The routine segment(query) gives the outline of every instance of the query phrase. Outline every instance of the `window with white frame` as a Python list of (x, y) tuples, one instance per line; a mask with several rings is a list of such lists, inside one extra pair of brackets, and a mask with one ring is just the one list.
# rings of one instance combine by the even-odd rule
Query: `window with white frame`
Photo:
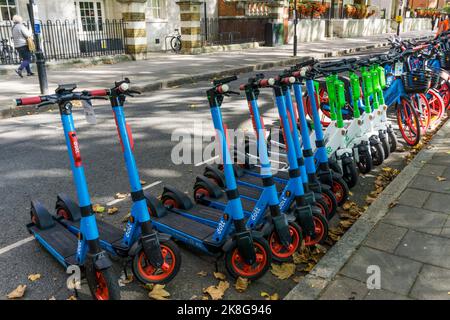
[(12, 20), (12, 17), (17, 14), (17, 9), (16, 0), (0, 0), (0, 21), (8, 21)]
[(87, 32), (103, 31), (103, 10), (102, 1), (76, 1), (75, 3), (77, 14), (78, 20), (80, 24), (80, 31)]
[(151, 19), (164, 19), (166, 18), (165, 9), (165, 1), (167, 0), (148, 0), (147, 3), (147, 16)]

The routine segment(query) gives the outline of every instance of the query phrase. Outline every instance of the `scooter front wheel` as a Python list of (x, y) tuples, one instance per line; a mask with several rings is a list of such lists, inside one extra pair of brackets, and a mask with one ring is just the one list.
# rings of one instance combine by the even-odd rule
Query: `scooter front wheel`
[(391, 153), (393, 153), (397, 150), (398, 146), (398, 139), (396, 135), (393, 131), (394, 130), (389, 130), (388, 133), (390, 149)]
[(343, 164), (343, 176), (349, 188), (353, 188), (357, 184), (359, 177), (358, 171), (356, 166), (353, 160), (349, 161), (345, 161), (348, 162)]
[(181, 256), (180, 251), (176, 244), (169, 240), (163, 243), (160, 243), (161, 252), (164, 262), (160, 268), (156, 268), (147, 261), (145, 253), (142, 248), (133, 258), (132, 271), (136, 278), (141, 282), (145, 284), (157, 283), (158, 284), (164, 284), (170, 282), (177, 274), (181, 265)]
[(269, 244), (265, 239), (259, 238), (253, 238), (253, 241), (256, 254), (256, 262), (252, 265), (247, 264), (243, 259), (240, 254), (236, 243), (230, 250), (228, 250), (225, 255), (225, 264), (226, 268), (230, 275), (234, 278), (242, 277), (252, 281), (256, 280), (262, 277), (269, 269), (271, 264), (272, 258), (271, 250)]
[(362, 174), (366, 174), (370, 172), (373, 168), (373, 164), (372, 157), (369, 151), (368, 150), (364, 150), (364, 151), (359, 152), (359, 158), (358, 167), (360, 171)]
[(317, 244), (323, 244), (326, 240), (328, 236), (328, 229), (329, 229), (327, 220), (324, 216), (319, 214), (313, 213), (313, 217), (315, 236), (314, 238), (307, 236), (304, 237), (304, 241), (305, 246), (313, 246)]
[(92, 297), (96, 300), (120, 300), (120, 290), (116, 275), (115, 277), (111, 268), (100, 270), (96, 270), (94, 264), (89, 262), (86, 266), (86, 277), (87, 281)]
[(278, 236), (276, 231), (274, 230), (271, 234), (269, 238), (269, 243), (273, 259), (278, 262), (288, 262), (292, 260), (292, 255), (297, 252), (301, 245), (303, 240), (302, 231), (298, 224), (294, 222), (290, 222), (288, 227), (291, 238), (291, 242), (288, 247), (287, 247), (281, 243)]
[(384, 162), (385, 158), (384, 150), (381, 144), (381, 142), (378, 142), (374, 144), (371, 144), (371, 153), (373, 164), (373, 165), (378, 166), (379, 166)]
[(332, 184), (331, 189), (334, 195), (339, 206), (342, 206), (348, 200), (349, 196), (349, 188), (347, 184), (343, 178), (339, 175), (333, 174), (332, 179)]

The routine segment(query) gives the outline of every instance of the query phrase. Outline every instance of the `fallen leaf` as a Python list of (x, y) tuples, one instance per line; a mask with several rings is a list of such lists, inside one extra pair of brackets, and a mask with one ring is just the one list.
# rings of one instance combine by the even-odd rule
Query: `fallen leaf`
[(438, 175), (437, 180), (440, 182), (448, 180), (444, 177), (440, 176), (439, 176)]
[(261, 292), (261, 297), (265, 298), (265, 300), (279, 300), (279, 295), (276, 293), (275, 293), (272, 295), (268, 294), (270, 293), (265, 292)]
[(302, 276), (296, 276), (291, 279), (296, 283), (299, 283), (302, 278)]
[(216, 286), (211, 286), (203, 290), (204, 293), (208, 293), (212, 299), (213, 300), (221, 300), (226, 291), (229, 287), (230, 286), (228, 282), (226, 281), (220, 281), (218, 285)]
[(207, 276), (207, 272), (205, 271), (201, 271), (196, 274), (200, 276), (203, 277)]
[(104, 213), (105, 211), (105, 207), (104, 207), (99, 204), (95, 204), (93, 207), (94, 214), (95, 213)]
[(309, 272), (314, 268), (316, 264), (314, 263), (308, 263), (308, 265), (302, 270), (305, 272)]
[(191, 296), (189, 300), (195, 300), (199, 297), (196, 295), (192, 295), (194, 296)]
[(148, 183), (144, 180), (140, 180), (141, 185), (145, 185)]
[(149, 298), (156, 300), (167, 300), (168, 297), (170, 297), (170, 293), (165, 290), (165, 285), (157, 284), (156, 283), (153, 287), (153, 288), (149, 293)]
[(398, 202), (396, 201), (394, 201), (389, 204), (389, 208), (391, 209), (398, 205)]
[(118, 281), (119, 283), (120, 288), (121, 287), (123, 287), (130, 283), (132, 283), (134, 279), (133, 275), (128, 275), (128, 277), (125, 277), (124, 273)]
[(344, 220), (346, 221), (340, 221), (339, 225), (346, 229), (349, 229), (353, 224), (353, 222), (349, 220)]
[(111, 207), (110, 209), (109, 207), (107, 212), (109, 215), (113, 215), (119, 211), (120, 210), (116, 207)]
[(280, 265), (274, 264), (272, 264), (271, 272), (279, 279), (282, 280), (288, 279), (290, 277), (295, 273), (296, 265), (292, 263), (284, 263)]
[(226, 280), (226, 276), (222, 273), (218, 272), (214, 272), (214, 277), (219, 280), (224, 280), (222, 281)]
[(352, 206), (353, 205), (349, 202), (347, 202), (341, 207), (345, 210), (348, 211)]
[(25, 291), (27, 287), (26, 285), (20, 285), (6, 296), (8, 297), (6, 298), (11, 299), (16, 299), (24, 297)]
[(131, 213), (126, 214), (122, 219), (123, 224), (124, 223), (128, 222), (129, 219), (131, 215)]
[(77, 298), (73, 295), (71, 296), (66, 299), (67, 300), (77, 300)]
[(377, 199), (370, 196), (367, 196), (365, 200), (367, 202), (365, 203), (371, 204)]
[(55, 300), (57, 299), (53, 296), (48, 299), (49, 300)]
[(116, 199), (123, 199), (127, 198), (128, 194), (124, 193), (116, 193), (115, 198)]
[(28, 276), (28, 280), (31, 280), (29, 281), (33, 282), (40, 279), (41, 277), (41, 275), (39, 274), (32, 274)]
[(203, 295), (202, 298), (202, 300), (209, 300), (209, 297), (207, 295)]
[(304, 253), (300, 253), (296, 252), (292, 255), (294, 264), (298, 265), (299, 264), (306, 263), (308, 262), (308, 258)]
[(349, 196), (353, 196), (354, 195), (353, 192), (349, 191)]
[(249, 280), (246, 278), (238, 277), (237, 281), (236, 279), (235, 288), (236, 290), (241, 293), (244, 292), (247, 288), (249, 284)]

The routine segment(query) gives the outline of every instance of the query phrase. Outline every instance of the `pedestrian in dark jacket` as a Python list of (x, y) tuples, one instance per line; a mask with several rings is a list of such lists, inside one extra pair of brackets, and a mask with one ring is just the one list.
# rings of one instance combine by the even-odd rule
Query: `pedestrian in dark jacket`
[(21, 59), (21, 63), (19, 67), (16, 71), (17, 75), (23, 78), (22, 72), (24, 69), (27, 71), (27, 75), (30, 76), (34, 75), (31, 69), (31, 62), (32, 54), (28, 46), (27, 39), (32, 36), (31, 32), (23, 23), (22, 17), (15, 15), (13, 18), (14, 25), (12, 29), (12, 33), (14, 44), (14, 46), (18, 53)]

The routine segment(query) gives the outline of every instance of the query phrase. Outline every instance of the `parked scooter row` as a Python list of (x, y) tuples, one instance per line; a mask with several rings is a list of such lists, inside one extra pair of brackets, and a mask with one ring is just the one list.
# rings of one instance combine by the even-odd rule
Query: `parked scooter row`
[[(236, 152), (231, 152), (221, 109), (227, 96), (240, 93), (230, 90), (229, 83), (237, 80), (236, 76), (216, 80), (206, 93), (220, 149), (222, 165), (205, 167), (204, 175), (196, 177), (193, 200), (172, 186), (166, 186), (160, 198), (143, 192), (134, 155), (134, 144), (130, 126), (126, 123), (124, 106), (127, 98), (140, 93), (131, 89), (129, 79), (116, 82), (111, 90), (76, 91), (76, 85), (60, 85), (53, 95), (16, 99), (17, 106), (58, 104), (78, 202), (63, 194), (57, 195), (55, 212), (51, 213), (37, 199), (31, 202), (31, 221), (27, 228), (40, 244), (66, 268), (75, 264), (83, 269), (93, 298), (100, 300), (120, 299), (120, 291), (109, 255), (120, 259), (125, 267), (130, 265), (134, 276), (142, 283), (167, 283), (176, 276), (181, 266), (181, 254), (176, 242), (224, 261), (225, 267), (231, 276), (257, 280), (266, 273), (272, 262), (289, 262), (302, 245), (313, 246), (325, 242), (328, 234), (328, 222), (349, 197), (349, 189), (357, 185), (359, 173), (368, 173), (396, 150), (398, 143), (387, 115), (388, 106), (397, 104), (397, 119), (402, 135), (408, 144), (414, 144), (431, 124), (441, 118), (448, 103), (448, 78), (443, 70), (435, 78), (434, 89), (430, 90), (431, 74), (426, 68), (441, 68), (442, 50), (448, 46), (448, 36), (444, 35), (430, 43), (418, 45), (408, 49), (404, 42), (392, 43), (401, 46), (389, 53), (362, 59), (353, 58), (321, 63), (313, 59), (308, 59), (273, 78), (266, 78), (260, 73), (238, 88), (245, 94), (253, 126), (257, 154), (244, 153), (244, 163), (235, 163)], [(80, 147), (72, 113), (72, 101), (82, 101), (92, 108), (93, 99), (105, 99), (110, 101), (129, 180), (132, 209), (124, 231), (95, 218), (87, 185)], [(271, 90), (280, 119), (280, 140), (275, 142), (273, 131), (268, 138), (258, 103), (261, 90)], [(286, 161), (286, 171), (274, 171), (271, 156), (278, 156)], [(246, 149), (252, 141), (246, 141)]]

